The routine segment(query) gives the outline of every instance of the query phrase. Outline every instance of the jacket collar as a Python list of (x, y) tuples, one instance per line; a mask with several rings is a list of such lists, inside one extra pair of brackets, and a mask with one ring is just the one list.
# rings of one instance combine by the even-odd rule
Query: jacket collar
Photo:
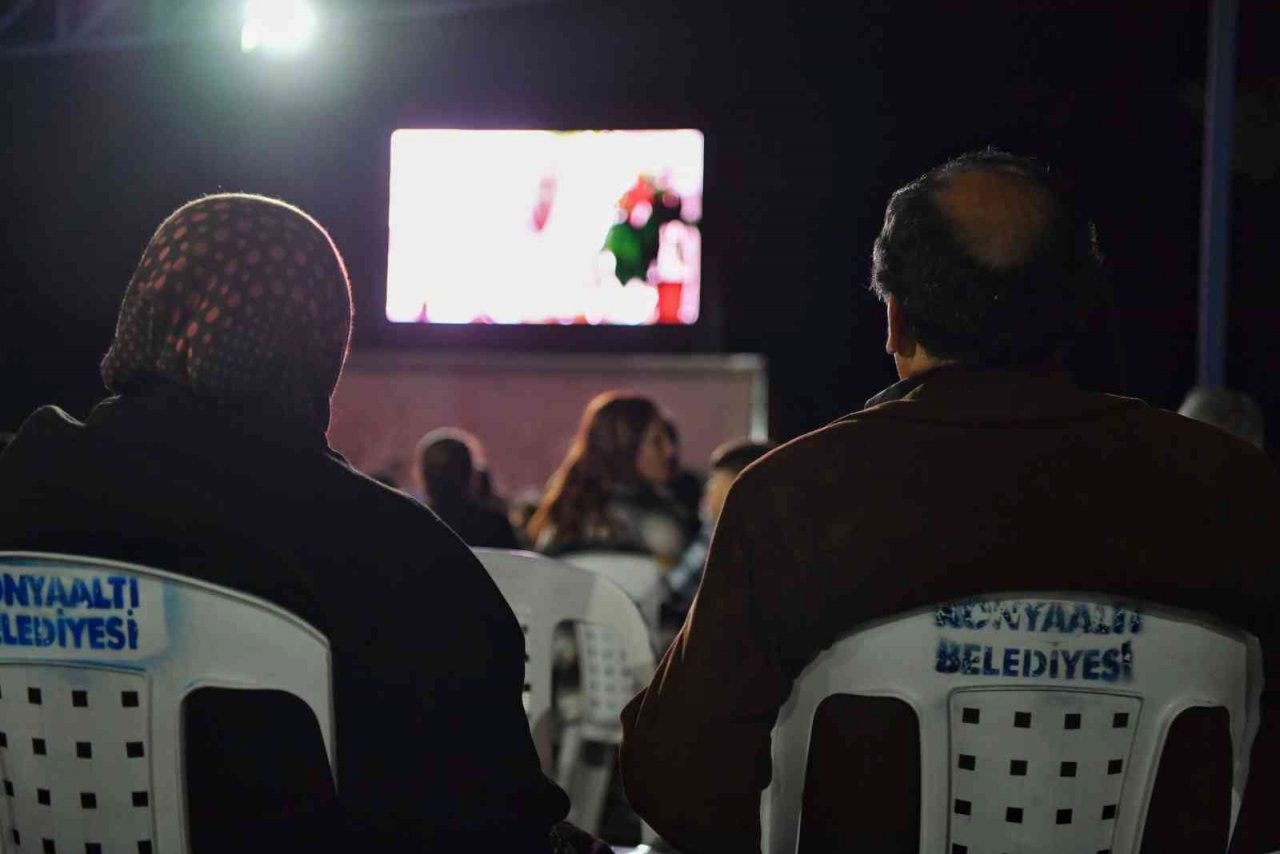
[(143, 391), (130, 392), (107, 398), (94, 407), (85, 421), (86, 428), (127, 441), (144, 443), (153, 446), (181, 448), (203, 447), (210, 456), (218, 456), (220, 441), (231, 438), (262, 447), (264, 451), (274, 451), (286, 453), (330, 453), (325, 434), (314, 425), (301, 420), (283, 418), (266, 407), (260, 408), (249, 403), (234, 405), (198, 397), (185, 388), (172, 384), (162, 384)]
[(867, 400), (864, 405), (864, 409), (869, 409), (880, 404), (903, 399), (920, 385), (928, 374), (923, 373), (897, 381)]
[(1096, 417), (1110, 412), (1145, 407), (1144, 403), (1136, 399), (1083, 391), (1077, 388), (1063, 369), (1056, 367), (1039, 367), (1020, 369), (980, 369), (949, 364), (895, 383), (867, 401), (867, 408), (839, 420), (883, 419), (945, 423), (997, 423), (1054, 421)]

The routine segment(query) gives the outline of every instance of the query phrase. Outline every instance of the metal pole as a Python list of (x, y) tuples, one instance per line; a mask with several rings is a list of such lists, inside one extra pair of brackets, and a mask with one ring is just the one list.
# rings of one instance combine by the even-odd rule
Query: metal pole
[(1208, 387), (1221, 387), (1225, 380), (1226, 308), (1229, 238), (1230, 172), (1234, 116), (1236, 48), (1238, 0), (1211, 0), (1205, 99), (1205, 128), (1202, 170), (1201, 248), (1199, 272), (1199, 311), (1197, 384)]

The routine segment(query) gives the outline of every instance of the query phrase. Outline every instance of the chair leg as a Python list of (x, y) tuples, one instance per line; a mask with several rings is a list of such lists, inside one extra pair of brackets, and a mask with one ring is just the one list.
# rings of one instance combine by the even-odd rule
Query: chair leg
[(570, 820), (583, 830), (593, 834), (598, 834), (607, 798), (611, 778), (616, 760), (617, 749), (614, 745), (591, 743), (582, 753), (582, 761), (578, 762), (572, 774), (572, 784), (567, 790), (572, 803)]
[(571, 786), (575, 768), (579, 761), (582, 745), (582, 735), (581, 728), (576, 725), (568, 725), (561, 729), (561, 734), (555, 774), (555, 780), (560, 787), (568, 791)]

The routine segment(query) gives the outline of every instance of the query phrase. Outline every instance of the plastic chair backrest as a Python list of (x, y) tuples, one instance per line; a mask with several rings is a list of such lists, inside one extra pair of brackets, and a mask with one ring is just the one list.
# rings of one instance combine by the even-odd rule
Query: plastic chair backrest
[(763, 851), (769, 854), (796, 852), (810, 731), (815, 710), (826, 696), (845, 694), (899, 698), (913, 708), (920, 722), (921, 790), (920, 851), (1062, 854), (1083, 851), (1134, 854), (1139, 850), (1155, 772), (1168, 729), (1179, 712), (1197, 706), (1223, 706), (1229, 713), (1234, 757), (1233, 826), (1247, 777), (1249, 752), (1257, 729), (1262, 676), (1260, 647), (1254, 637), (1190, 614), (1093, 593), (1002, 594), (918, 611), (860, 628), (819, 655), (798, 679), (773, 731), (773, 780), (762, 801)]
[(661, 582), (661, 572), (657, 558), (647, 554), (595, 550), (573, 552), (563, 555), (560, 559), (576, 567), (587, 570), (611, 581), (629, 595), (639, 608), (651, 632), (658, 626), (659, 610), (664, 594)]
[(188, 693), (202, 687), (284, 690), (306, 701), (316, 716), (335, 776), (329, 644), (317, 630), (286, 611), (256, 597), (170, 573), (107, 560), (42, 553), (0, 552), (0, 771), (6, 796), (0, 802), (0, 822), (4, 851), (139, 852), (184, 852), (188, 846), (182, 746), (181, 702)]
[(632, 598), (607, 579), (555, 559), (530, 552), (481, 548), (473, 549), (519, 620), (526, 638), (526, 711), (534, 728), (551, 709), (552, 638), (557, 625), (567, 621), (584, 629), (578, 634), (583, 662), (585, 713), (588, 719), (616, 721), (621, 708), (618, 698), (625, 694), (624, 704), (653, 672), (654, 660), (647, 627)]

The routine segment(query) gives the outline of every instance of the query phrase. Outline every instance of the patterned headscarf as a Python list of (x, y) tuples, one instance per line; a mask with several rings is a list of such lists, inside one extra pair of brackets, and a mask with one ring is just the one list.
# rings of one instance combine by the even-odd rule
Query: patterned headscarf
[(207, 399), (256, 406), (327, 429), (330, 398), (341, 371), (349, 341), (352, 311), (350, 288), (343, 260), (325, 230), (303, 212), (280, 201), (249, 195), (213, 195), (188, 203), (169, 217), (155, 233), (132, 278), (121, 307), (114, 340), (100, 367), (107, 388), (117, 393), (146, 386), (160, 380), (176, 383)]

